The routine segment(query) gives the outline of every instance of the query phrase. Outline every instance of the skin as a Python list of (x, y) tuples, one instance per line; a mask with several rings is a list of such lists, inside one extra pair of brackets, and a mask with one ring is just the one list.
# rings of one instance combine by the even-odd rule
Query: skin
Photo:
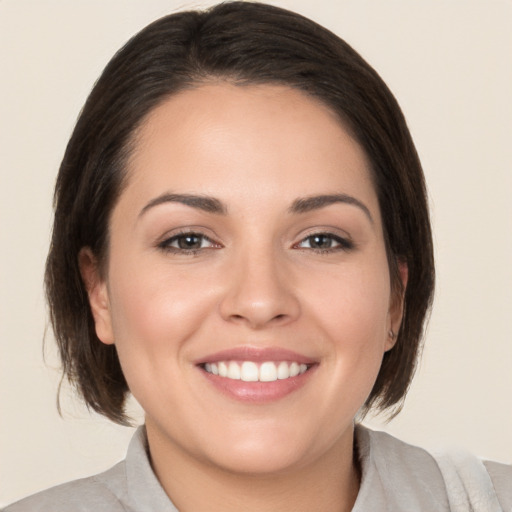
[[(101, 278), (94, 255), (86, 247), (80, 254), (81, 270), (88, 288), (98, 336), (105, 344), (115, 343), (130, 390), (144, 408), (152, 465), (163, 486), (179, 510), (351, 510), (358, 492), (359, 476), (353, 453), (353, 421), (372, 388), (384, 353), (394, 345), (388, 331), (397, 330), (401, 319), (401, 302), (392, 297), (379, 205), (364, 152), (328, 108), (298, 91), (284, 86), (239, 86), (215, 82), (175, 95), (151, 112), (138, 134), (135, 150), (128, 166), (128, 183), (111, 215), (109, 257), (105, 279)], [(197, 363), (216, 351), (241, 347), (286, 349), (299, 353), (315, 363), (303, 386), (281, 398), (256, 404), (227, 396), (209, 381)], [(191, 194), (216, 198), (226, 210), (222, 215), (176, 201), (154, 202), (164, 194)], [(344, 193), (360, 203), (336, 202), (304, 212), (289, 211), (298, 198)], [(178, 235), (191, 231), (203, 235), (198, 251), (180, 250)], [(320, 248), (310, 236), (320, 233), (328, 234)]]

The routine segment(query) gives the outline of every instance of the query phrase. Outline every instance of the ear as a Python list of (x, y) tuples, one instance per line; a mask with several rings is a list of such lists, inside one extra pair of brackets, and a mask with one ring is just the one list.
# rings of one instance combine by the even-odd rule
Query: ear
[(404, 301), (405, 293), (408, 281), (408, 268), (407, 263), (403, 260), (397, 259), (397, 270), (401, 285), (402, 287), (394, 286), (392, 292), (388, 317), (388, 334), (385, 349), (387, 351), (394, 347), (402, 321), (404, 310)]
[(91, 309), (95, 324), (96, 333), (101, 342), (113, 345), (114, 341), (108, 292), (106, 281), (101, 277), (97, 260), (92, 251), (89, 247), (85, 247), (80, 250), (78, 257), (79, 267), (82, 279), (86, 288)]

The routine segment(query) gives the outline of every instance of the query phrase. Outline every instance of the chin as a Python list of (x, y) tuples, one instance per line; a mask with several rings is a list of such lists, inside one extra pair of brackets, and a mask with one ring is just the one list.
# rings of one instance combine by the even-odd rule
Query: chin
[(229, 449), (230, 453), (214, 462), (221, 469), (227, 472), (262, 477), (274, 475), (284, 474), (299, 468), (307, 464), (305, 454), (298, 453), (296, 449), (275, 446), (271, 449), (266, 449), (260, 445), (252, 447), (233, 447)]
[(251, 431), (249, 436), (245, 430), (235, 432), (231, 429), (227, 429), (222, 433), (223, 441), (219, 443), (219, 437), (210, 444), (207, 456), (216, 466), (232, 473), (249, 474), (260, 476), (283, 474), (302, 467), (315, 460), (324, 451), (329, 447), (325, 445), (319, 445), (316, 436), (312, 436), (310, 432), (300, 432), (296, 424), (294, 428), (283, 428), (277, 425), (260, 425), (259, 429), (254, 426), (245, 426)]

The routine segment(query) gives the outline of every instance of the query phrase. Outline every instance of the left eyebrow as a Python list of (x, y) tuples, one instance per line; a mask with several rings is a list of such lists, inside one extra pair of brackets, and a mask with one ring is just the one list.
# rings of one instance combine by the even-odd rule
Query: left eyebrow
[(352, 196), (345, 194), (329, 194), (325, 195), (320, 195), (301, 198), (296, 199), (289, 208), (289, 212), (295, 214), (300, 214), (323, 208), (332, 204), (339, 203), (349, 204), (350, 205), (355, 206), (362, 210), (372, 223), (373, 224), (374, 220), (368, 207), (363, 202)]
[(215, 198), (208, 196), (188, 194), (179, 194), (167, 193), (159, 196), (150, 201), (149, 203), (144, 206), (139, 214), (139, 218), (150, 209), (165, 203), (180, 203), (210, 213), (225, 215), (227, 212), (227, 208), (222, 202)]

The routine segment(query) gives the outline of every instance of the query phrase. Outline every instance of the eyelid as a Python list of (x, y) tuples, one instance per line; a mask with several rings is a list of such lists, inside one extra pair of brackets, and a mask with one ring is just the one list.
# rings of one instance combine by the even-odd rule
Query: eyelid
[(347, 231), (338, 227), (327, 225), (318, 225), (313, 227), (302, 230), (297, 234), (294, 238), (300, 241), (306, 238), (311, 236), (320, 234), (329, 235), (353, 242), (353, 239), (350, 233)]
[[(356, 245), (351, 236), (347, 232), (334, 228), (318, 227), (309, 230), (304, 233), (301, 233), (299, 240), (293, 244), (293, 248), (295, 248), (309, 251), (320, 252), (347, 251), (355, 249)], [(299, 246), (307, 240), (307, 238), (321, 235), (332, 238), (338, 245), (337, 246), (323, 249), (319, 248), (311, 248), (301, 247)]]
[[(221, 248), (222, 244), (216, 241), (214, 237), (206, 234), (202, 228), (192, 226), (190, 227), (184, 227), (168, 232), (157, 240), (156, 247), (162, 250), (172, 252), (186, 254), (194, 254), (200, 251)], [(185, 249), (171, 246), (171, 243), (182, 237), (188, 236), (196, 236), (211, 243), (210, 247), (205, 247)]]

